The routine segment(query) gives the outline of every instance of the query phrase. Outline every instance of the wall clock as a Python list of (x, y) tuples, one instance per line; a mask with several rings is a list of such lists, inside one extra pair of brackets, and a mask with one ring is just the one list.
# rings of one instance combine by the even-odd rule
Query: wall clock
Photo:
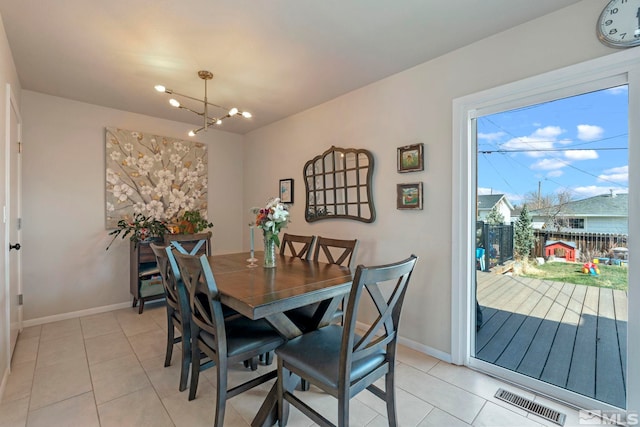
[(640, 45), (640, 0), (611, 0), (606, 6), (600, 15), (597, 22), (597, 34), (601, 42), (611, 47), (618, 48), (626, 48)]

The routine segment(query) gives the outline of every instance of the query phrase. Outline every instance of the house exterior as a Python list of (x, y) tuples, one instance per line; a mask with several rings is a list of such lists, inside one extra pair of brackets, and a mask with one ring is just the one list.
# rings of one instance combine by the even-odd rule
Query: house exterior
[(480, 221), (484, 221), (495, 205), (504, 218), (504, 224), (510, 224), (512, 215), (514, 208), (512, 204), (508, 200), (504, 194), (493, 194), (489, 195), (478, 195), (477, 218)]
[[(564, 232), (602, 233), (613, 234), (628, 234), (628, 194), (605, 194), (570, 202), (559, 208), (531, 210), (530, 212), (534, 229), (545, 229)], [(552, 211), (554, 216), (550, 217)]]

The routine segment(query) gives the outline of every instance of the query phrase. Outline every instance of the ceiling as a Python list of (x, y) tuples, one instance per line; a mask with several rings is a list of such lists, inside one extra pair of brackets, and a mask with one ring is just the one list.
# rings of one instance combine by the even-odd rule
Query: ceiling
[[(197, 74), (197, 70), (210, 70), (215, 76), (208, 84), (209, 102), (252, 112), (252, 119), (233, 118), (224, 121), (220, 129), (243, 134), (481, 39), (575, 3), (580, 0), (477, 0), (455, 1), (429, 0), (126, 0), (0, 0), (0, 11), (23, 89), (186, 123), (201, 124), (199, 116), (169, 107), (168, 95), (155, 92), (154, 85), (161, 84), (178, 92), (201, 99), (204, 95), (204, 84)], [(184, 101), (185, 106), (201, 111), (201, 105)]]

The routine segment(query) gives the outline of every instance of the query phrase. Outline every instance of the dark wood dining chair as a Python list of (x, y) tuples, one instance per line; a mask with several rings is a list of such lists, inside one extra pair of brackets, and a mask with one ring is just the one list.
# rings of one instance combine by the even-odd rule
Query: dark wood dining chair
[[(214, 426), (223, 426), (226, 400), (263, 383), (275, 377), (278, 371), (274, 370), (232, 388), (228, 388), (228, 370), (231, 365), (256, 358), (260, 355), (274, 350), (286, 341), (279, 333), (264, 320), (252, 320), (242, 316), (225, 321), (217, 286), (207, 257), (176, 253), (175, 255), (182, 279), (188, 292), (191, 314), (192, 366), (199, 366), (202, 351), (214, 363), (217, 373), (217, 393)], [(192, 369), (190, 387), (189, 400), (195, 399), (200, 370)]]
[[(178, 267), (172, 254), (172, 247), (159, 245), (151, 242), (150, 246), (155, 254), (165, 293), (167, 317), (167, 340), (164, 366), (169, 367), (171, 362), (174, 344), (182, 342), (181, 371), (180, 375), (179, 390), (183, 392), (186, 388), (188, 376), (191, 363), (190, 313), (188, 295), (180, 277)], [(176, 329), (180, 333), (180, 337), (175, 335)]]
[(287, 233), (284, 233), (280, 245), (280, 254), (284, 255), (288, 253), (292, 256), (304, 259), (310, 259), (316, 237), (315, 235), (309, 236), (295, 235)]
[(352, 272), (354, 271), (356, 255), (358, 244), (358, 239), (349, 240), (329, 238), (318, 236), (315, 247), (312, 260), (317, 261), (323, 261), (331, 264), (344, 265), (348, 266)]
[[(361, 265), (357, 267), (346, 308), (344, 325), (333, 324), (302, 335), (291, 340), (276, 350), (278, 361), (278, 410), (279, 426), (286, 426), (290, 403), (318, 425), (335, 427), (327, 418), (294, 395), (295, 383), (299, 377), (318, 387), (338, 400), (338, 427), (349, 426), (349, 400), (365, 388), (386, 402), (389, 427), (398, 426), (395, 399), (394, 370), (396, 357), (397, 333), (403, 301), (417, 258), (414, 254), (405, 260), (387, 265), (367, 267)], [(356, 322), (362, 295), (368, 295), (377, 311), (377, 318), (363, 335), (356, 334)], [(384, 391), (372, 383), (385, 376)]]
[(191, 255), (211, 255), (211, 243), (212, 231), (203, 233), (187, 234), (165, 234), (164, 239), (165, 244), (172, 246), (182, 253), (187, 253)]
[[(348, 240), (317, 237), (312, 259), (315, 261), (326, 262), (330, 264), (345, 265), (349, 266), (350, 270), (354, 272), (355, 255), (357, 251), (358, 243), (358, 239)], [(313, 318), (320, 303), (316, 303), (288, 311), (287, 315), (300, 327), (303, 332), (309, 331), (315, 323)], [(333, 319), (338, 322), (343, 316), (343, 303), (334, 314)]]

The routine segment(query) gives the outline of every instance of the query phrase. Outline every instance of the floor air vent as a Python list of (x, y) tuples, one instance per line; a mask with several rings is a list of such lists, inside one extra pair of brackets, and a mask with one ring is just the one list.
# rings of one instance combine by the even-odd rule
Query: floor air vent
[(541, 417), (557, 424), (563, 427), (566, 417), (565, 415), (557, 411), (539, 404), (510, 392), (500, 388), (496, 393), (495, 397)]

